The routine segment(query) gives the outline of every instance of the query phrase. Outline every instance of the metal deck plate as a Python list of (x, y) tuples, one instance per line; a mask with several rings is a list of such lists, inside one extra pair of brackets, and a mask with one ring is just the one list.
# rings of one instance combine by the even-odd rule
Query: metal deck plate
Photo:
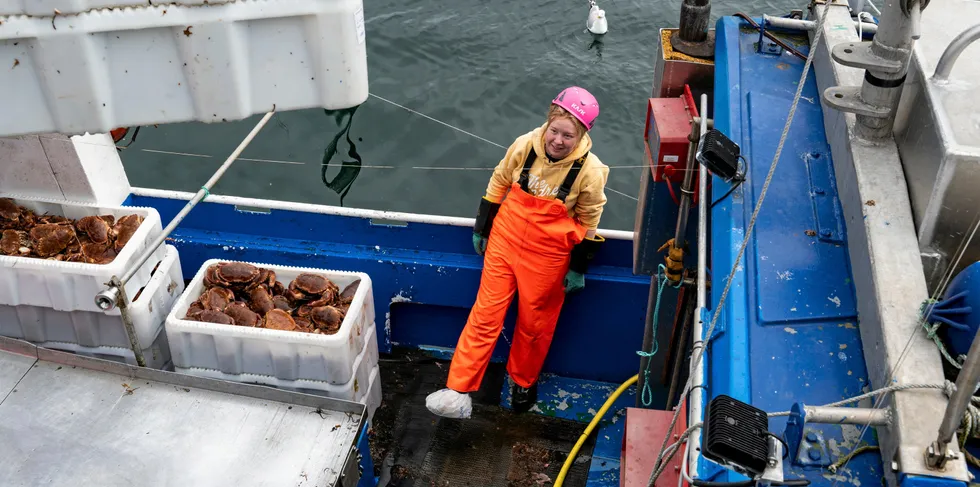
[[(0, 385), (11, 388), (0, 406), (0, 476), (6, 485), (97, 485), (101, 486), (164, 485), (335, 486), (361, 428), (362, 413), (333, 400), (240, 384), (201, 380), (170, 373), (140, 369), (137, 374), (121, 374), (71, 365), (71, 362), (108, 363), (59, 353), (60, 361), (43, 360), (51, 352), (40, 350), (41, 359), (0, 350)], [(113, 363), (107, 367), (130, 373), (135, 368)], [(135, 378), (131, 375), (157, 375), (164, 379)], [(325, 407), (313, 407), (319, 400)]]

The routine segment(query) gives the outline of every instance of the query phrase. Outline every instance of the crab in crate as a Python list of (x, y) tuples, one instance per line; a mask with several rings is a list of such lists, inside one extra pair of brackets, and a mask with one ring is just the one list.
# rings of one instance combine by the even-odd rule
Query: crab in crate
[(12, 199), (0, 198), (0, 255), (27, 257), (69, 262), (87, 263), (104, 265), (111, 263), (136, 232), (144, 219), (140, 214), (130, 214), (117, 219), (111, 215), (87, 216), (76, 221), (59, 215), (37, 215), (32, 211), (15, 203)]
[(320, 334), (334, 334), (338, 332), (348, 311), (360, 283), (359, 279), (341, 291), (337, 284), (324, 276), (313, 273), (302, 273), (286, 285), (277, 280), (276, 273), (272, 270), (241, 262), (222, 262), (210, 266), (205, 270), (204, 279), (205, 291), (188, 308), (184, 319), (205, 322)]

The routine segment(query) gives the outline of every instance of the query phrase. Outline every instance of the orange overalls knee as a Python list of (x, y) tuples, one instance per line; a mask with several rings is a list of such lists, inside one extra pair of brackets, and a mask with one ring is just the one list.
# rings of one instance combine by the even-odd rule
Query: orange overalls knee
[(518, 295), (518, 318), (507, 366), (510, 376), (519, 386), (528, 388), (536, 381), (548, 353), (565, 295), (563, 281), (568, 270), (571, 251), (585, 238), (586, 228), (569, 216), (564, 201), (582, 166), (585, 156), (574, 163), (554, 199), (535, 196), (527, 190), (528, 173), (536, 157), (533, 148), (529, 153), (518, 183), (513, 183), (510, 191), (494, 218), (484, 258), (484, 265), (478, 294), (453, 356), (447, 387), (464, 393), (478, 390), (500, 333), (507, 310), (516, 291)]

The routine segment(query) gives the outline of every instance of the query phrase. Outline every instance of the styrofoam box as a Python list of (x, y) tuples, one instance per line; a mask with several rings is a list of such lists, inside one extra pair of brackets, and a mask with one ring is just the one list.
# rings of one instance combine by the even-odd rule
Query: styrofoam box
[(240, 382), (258, 384), (310, 394), (357, 402), (368, 405), (372, 414), (381, 401), (381, 385), (378, 376), (379, 372), (378, 360), (379, 356), (377, 340), (376, 326), (372, 323), (370, 327), (365, 333), (365, 346), (353, 362), (353, 375), (347, 383), (339, 385), (324, 382), (301, 379), (295, 380), (282, 380), (271, 376), (251, 374), (227, 374), (216, 370), (197, 368), (187, 368), (175, 366), (175, 371), (191, 375)]
[[(104, 289), (113, 275), (120, 276), (138, 260), (153, 239), (162, 233), (161, 219), (156, 209), (147, 207), (101, 206), (76, 203), (57, 202), (49, 200), (16, 196), (6, 196), (18, 204), (34, 211), (39, 215), (48, 214), (64, 216), (76, 220), (88, 216), (111, 215), (117, 218), (130, 214), (140, 214), (145, 219), (130, 240), (111, 263), (105, 265), (54, 261), (43, 259), (0, 255), (0, 304), (14, 306), (26, 305), (50, 308), (61, 311), (87, 311), (102, 312), (95, 303), (95, 296)], [(148, 281), (155, 264), (166, 257), (166, 249), (161, 245), (125, 286), (127, 295), (131, 299)], [(116, 307), (108, 314), (119, 315), (119, 311)]]
[[(89, 347), (81, 346), (75, 343), (57, 342), (50, 342), (36, 343), (37, 346), (47, 348), (75, 353), (81, 355), (133, 365), (137, 365), (135, 355), (130, 348), (100, 346), (96, 347)], [(141, 342), (142, 351), (146, 368), (164, 369), (171, 360), (171, 355), (165, 331), (161, 326), (157, 335), (149, 345)]]
[[(309, 108), (340, 109), (360, 105), (368, 98), (366, 35), (362, 0), (264, 0), (214, 1), (202, 6), (203, 0), (140, 2), (129, 0), (0, 0), (0, 7), (9, 12), (32, 10), (41, 15), (5, 17), (0, 24), (0, 103), (5, 113), (18, 113), (17, 117), (0, 117), (0, 136), (36, 133), (106, 133), (117, 127), (196, 121), (208, 123), (240, 120), (272, 110), (283, 111)], [(53, 15), (55, 5), (64, 15)]]
[[(139, 4), (132, 0), (0, 0), (0, 15), (15, 15), (52, 16), (56, 9), (63, 15), (67, 15), (80, 13), (95, 9), (106, 8), (132, 7)], [(205, 5), (210, 0), (168, 0), (158, 3), (185, 5)], [(211, 3), (217, 4), (223, 1), (234, 1), (232, 0), (211, 0)]]
[(363, 273), (348, 272), (250, 263), (275, 271), (279, 281), (286, 285), (301, 273), (308, 272), (323, 275), (338, 285), (341, 290), (357, 279), (361, 281), (348, 312), (338, 332), (332, 335), (327, 335), (201, 322), (183, 319), (188, 308), (204, 291), (204, 273), (210, 265), (229, 261), (214, 259), (205, 262), (180, 298), (167, 318), (166, 327), (175, 367), (210, 369), (233, 375), (250, 374), (269, 376), (282, 380), (295, 380), (302, 379), (327, 382), (333, 384), (346, 384), (351, 378), (355, 359), (364, 346), (365, 334), (375, 321), (373, 289), (369, 275)]
[[(107, 347), (123, 348), (131, 354), (129, 340), (120, 313), (110, 314), (99, 311), (62, 311), (44, 307), (25, 305), (12, 306), (0, 305), (0, 336), (22, 339), (38, 344), (50, 342), (59, 342), (88, 348)], [(177, 248), (167, 245), (164, 249), (166, 256), (161, 260), (151, 260), (150, 269), (159, 264), (146, 286), (130, 304), (128, 310), (141, 347), (148, 347), (158, 336), (171, 309), (185, 288)]]

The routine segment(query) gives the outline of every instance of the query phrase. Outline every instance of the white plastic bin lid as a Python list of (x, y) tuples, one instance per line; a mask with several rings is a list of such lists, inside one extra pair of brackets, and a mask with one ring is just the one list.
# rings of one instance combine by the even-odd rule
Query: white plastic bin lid
[[(187, 0), (160, 6), (124, 7), (126, 0), (0, 0), (0, 33), (0, 87), (0, 106), (17, 117), (0, 117), (0, 136), (57, 132), (69, 134), (104, 133), (118, 127), (191, 121), (215, 122), (237, 120), (275, 109), (280, 111), (310, 108), (341, 109), (359, 105), (368, 98), (368, 85), (362, 0), (242, 0), (203, 5), (203, 0)], [(31, 12), (31, 16), (10, 14)]]

